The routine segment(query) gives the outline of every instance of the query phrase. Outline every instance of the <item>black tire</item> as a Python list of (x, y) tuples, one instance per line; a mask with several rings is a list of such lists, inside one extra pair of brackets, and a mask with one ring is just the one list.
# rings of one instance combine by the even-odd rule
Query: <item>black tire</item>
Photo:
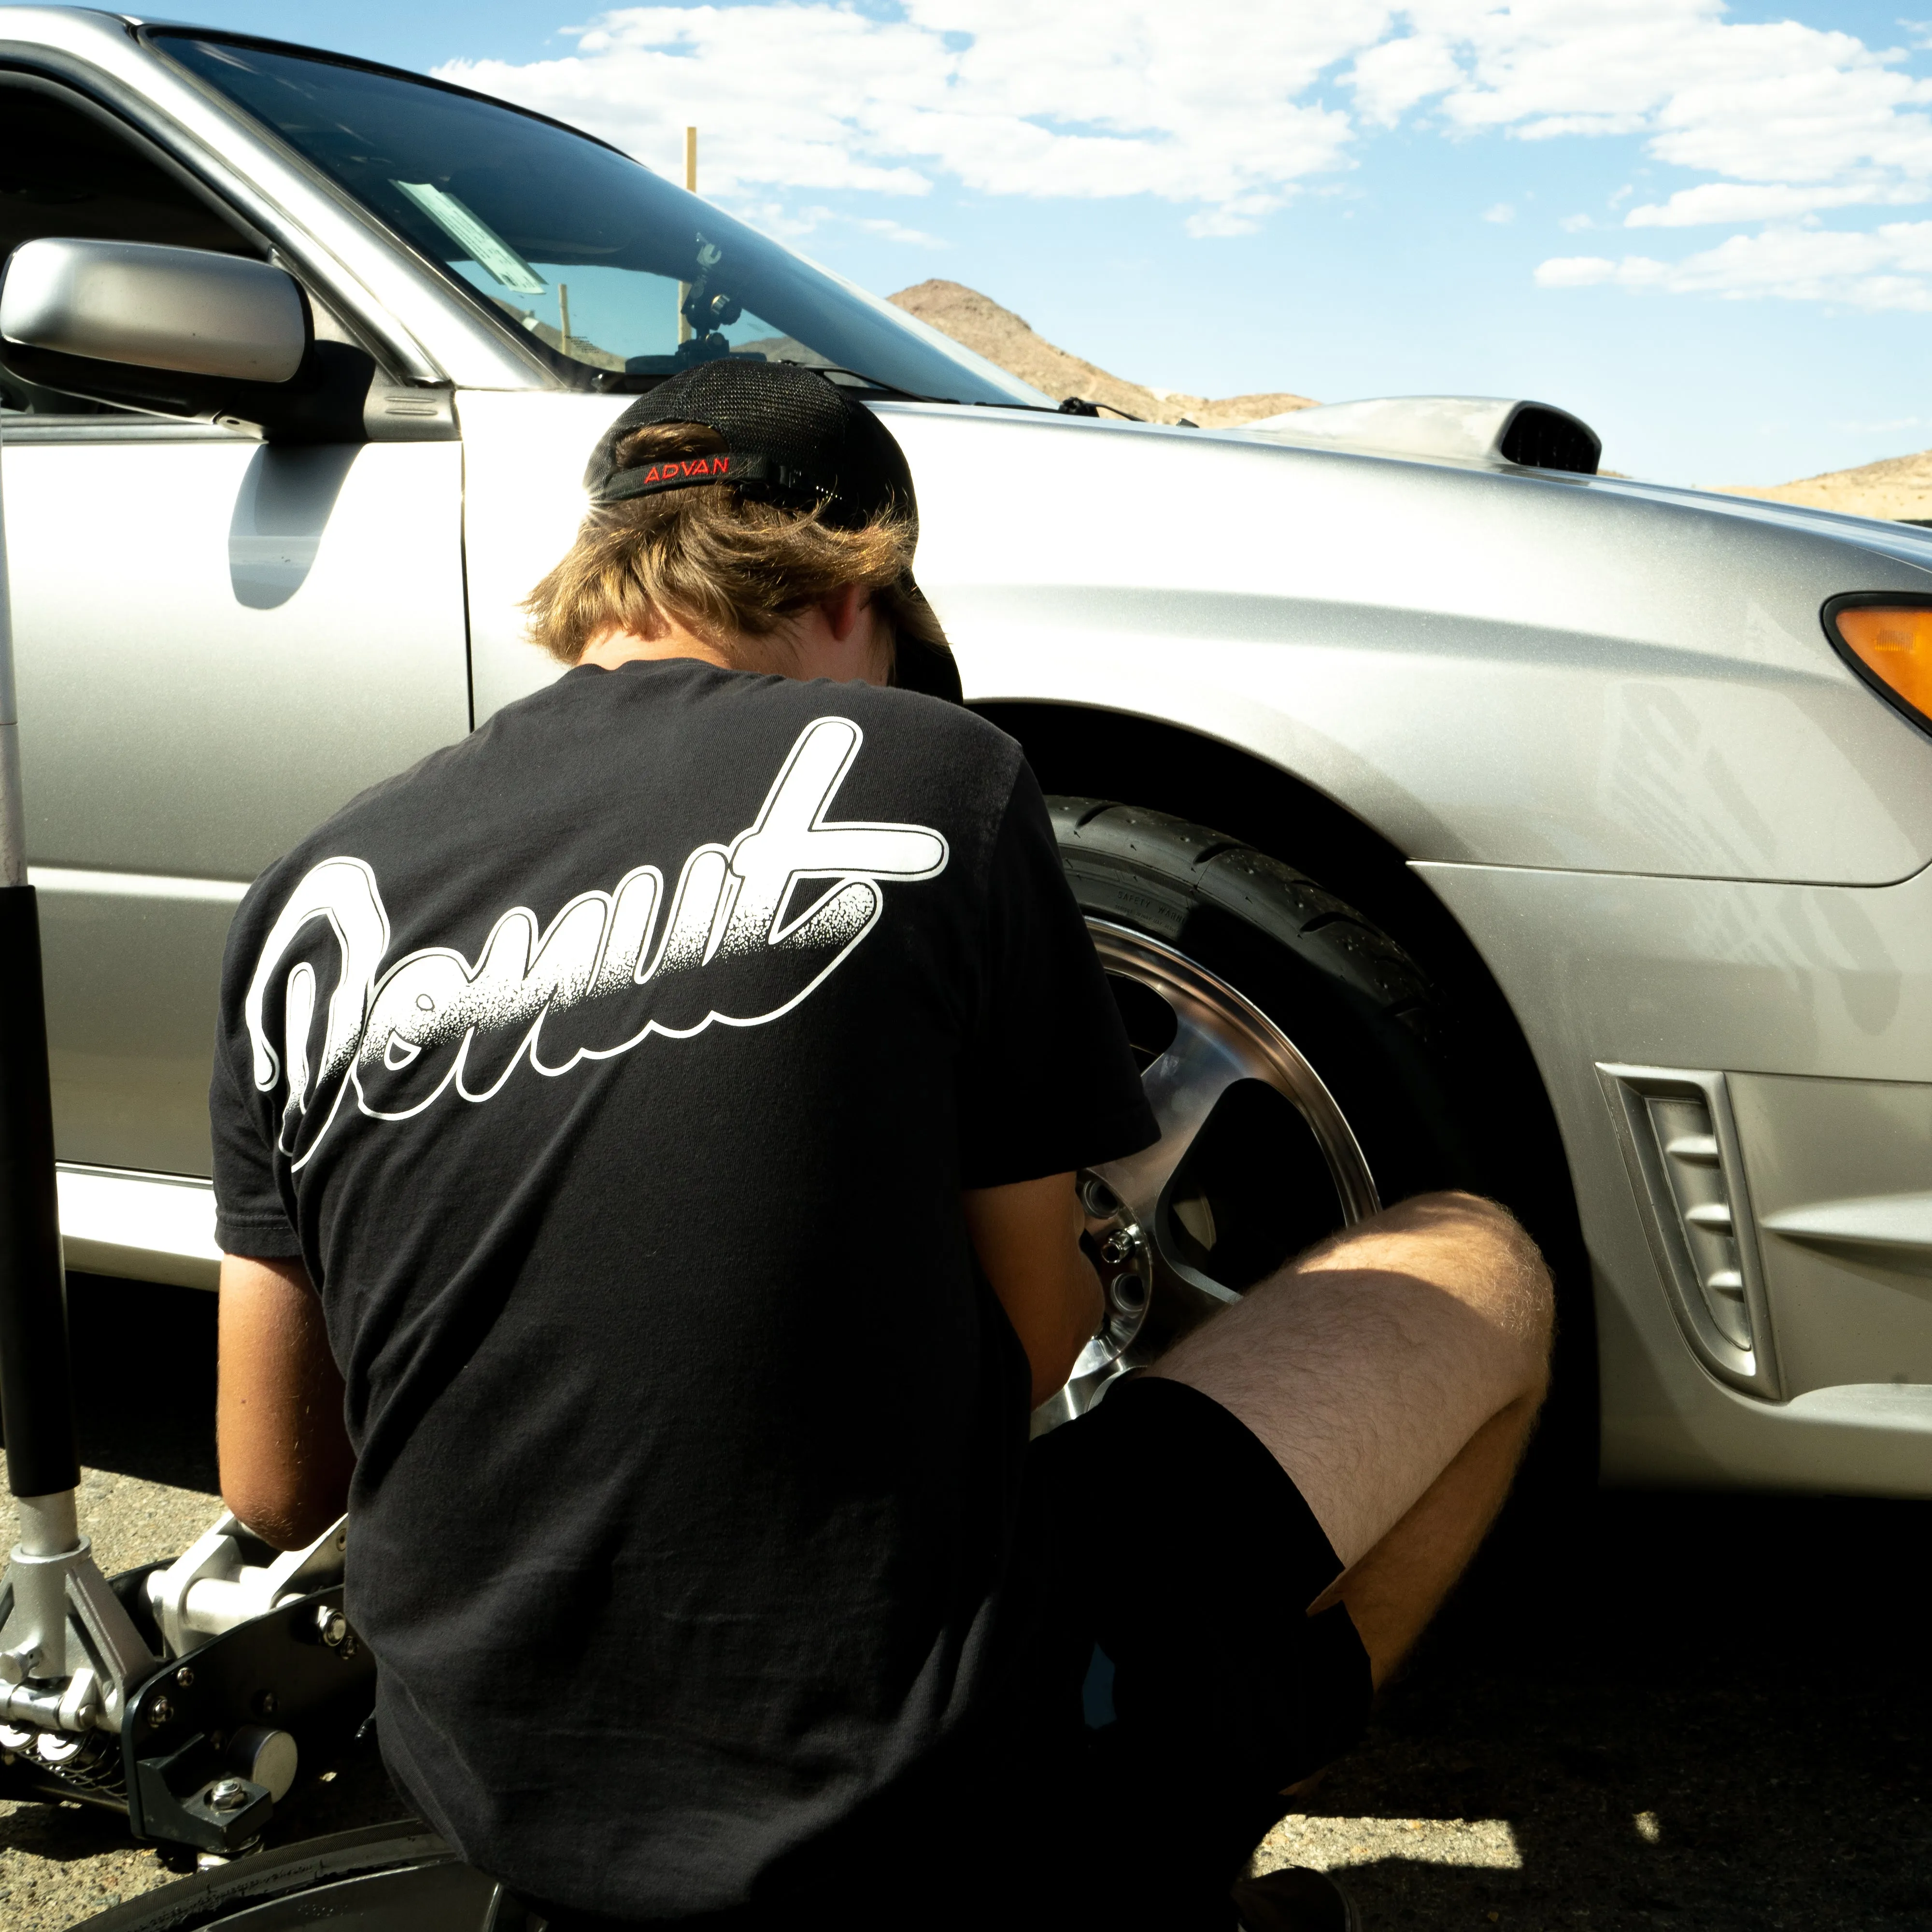
[(1153, 810), (1091, 799), (1056, 797), (1048, 801), (1067, 877), (1088, 918), (1141, 934), (1183, 954), (1235, 989), (1270, 1018), (1320, 1075), (1361, 1145), (1382, 1205), (1430, 1189), (1481, 1186), (1481, 1160), (1460, 1094), (1453, 1024), (1423, 968), (1385, 933), (1344, 901), (1288, 865), (1210, 830)]
[[(1597, 1481), (1598, 1370), (1589, 1264), (1577, 1224), (1561, 1140), (1536, 1068), (1506, 1004), (1452, 927), (1435, 933), (1444, 950), (1444, 986), (1375, 921), (1292, 866), (1233, 838), (1173, 815), (1091, 798), (1060, 796), (1049, 800), (1067, 877), (1088, 918), (1149, 936), (1198, 962), (1263, 1010), (1319, 1073), (1362, 1148), (1382, 1205), (1435, 1188), (1464, 1188), (1510, 1207), (1541, 1247), (1556, 1277), (1558, 1311), (1551, 1391), (1510, 1507), (1518, 1521), (1557, 1522)], [(1160, 1337), (1152, 1322), (1132, 1356), (1144, 1357)]]
[(487, 1925), (503, 1932), (525, 1922), (520, 1909), (490, 1913), (498, 1892), (494, 1882), (458, 1862), (447, 1843), (415, 1823), (396, 1823), (338, 1834), (257, 1854), (152, 1892), (86, 1921), (75, 1932), (212, 1932), (232, 1922), (250, 1932), (314, 1932), (334, 1918), (368, 1932), (484, 1932)]

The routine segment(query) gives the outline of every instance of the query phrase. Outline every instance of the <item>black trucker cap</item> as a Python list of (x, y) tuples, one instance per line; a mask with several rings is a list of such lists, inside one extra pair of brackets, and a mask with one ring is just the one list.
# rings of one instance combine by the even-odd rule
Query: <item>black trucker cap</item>
[[(747, 358), (708, 360), (671, 376), (622, 411), (598, 440), (584, 476), (592, 504), (610, 504), (686, 487), (727, 482), (756, 497), (794, 508), (818, 508), (827, 523), (855, 529), (890, 513), (904, 517), (917, 532), (918, 510), (911, 474), (902, 448), (886, 426), (851, 393), (810, 368)], [(680, 460), (621, 466), (618, 452), (626, 439), (640, 428), (670, 423), (700, 424), (715, 430), (725, 445), (723, 453)], [(962, 692), (951, 653), (901, 637), (895, 682), (959, 703)]]

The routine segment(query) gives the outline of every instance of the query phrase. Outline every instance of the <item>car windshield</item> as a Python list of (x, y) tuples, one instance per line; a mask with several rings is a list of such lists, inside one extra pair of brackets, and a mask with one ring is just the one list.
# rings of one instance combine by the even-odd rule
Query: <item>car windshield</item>
[(642, 388), (692, 363), (729, 356), (796, 362), (850, 371), (875, 386), (949, 401), (1040, 405), (1041, 394), (910, 317), (687, 194), (617, 151), (549, 122), (461, 92), (326, 56), (170, 30), (152, 35), (164, 50), (272, 129), (410, 242), (552, 353), (567, 379), (603, 388)]

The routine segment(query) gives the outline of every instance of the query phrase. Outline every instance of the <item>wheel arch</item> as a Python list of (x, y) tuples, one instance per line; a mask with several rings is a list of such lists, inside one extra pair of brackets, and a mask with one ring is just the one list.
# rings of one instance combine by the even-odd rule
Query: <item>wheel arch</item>
[(1340, 804), (1291, 773), (1237, 746), (1162, 721), (1096, 706), (998, 700), (973, 707), (1020, 742), (1046, 792), (1111, 799), (1168, 813), (1211, 827), (1303, 871), (1374, 921), (1426, 968), (1468, 1030), (1468, 1054), (1484, 1076), (1484, 1124), (1498, 1158), (1497, 1194), (1506, 1198), (1547, 1256), (1556, 1280), (1559, 1318), (1555, 1388), (1560, 1396), (1544, 1432), (1562, 1468), (1574, 1474), (1582, 1460), (1594, 1471), (1598, 1430), (1597, 1348), (1591, 1272), (1564, 1144), (1543, 1078), (1513, 1009), (1468, 934), (1396, 846)]

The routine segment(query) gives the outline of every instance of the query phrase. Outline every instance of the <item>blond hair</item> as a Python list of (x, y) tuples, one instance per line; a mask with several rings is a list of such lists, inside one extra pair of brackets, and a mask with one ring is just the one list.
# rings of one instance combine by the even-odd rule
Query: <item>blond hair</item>
[[(764, 637), (848, 584), (864, 586), (893, 641), (908, 639), (943, 650), (949, 648), (942, 626), (910, 574), (916, 529), (908, 518), (891, 517), (850, 530), (826, 522), (822, 509), (794, 510), (748, 496), (734, 484), (694, 485), (592, 507), (568, 552), (524, 599), (531, 640), (562, 662), (574, 665), (594, 640), (615, 628), (650, 639), (672, 622), (730, 658), (737, 639)], [(722, 452), (723, 439), (701, 424), (648, 425), (624, 440), (616, 454), (620, 470)]]

